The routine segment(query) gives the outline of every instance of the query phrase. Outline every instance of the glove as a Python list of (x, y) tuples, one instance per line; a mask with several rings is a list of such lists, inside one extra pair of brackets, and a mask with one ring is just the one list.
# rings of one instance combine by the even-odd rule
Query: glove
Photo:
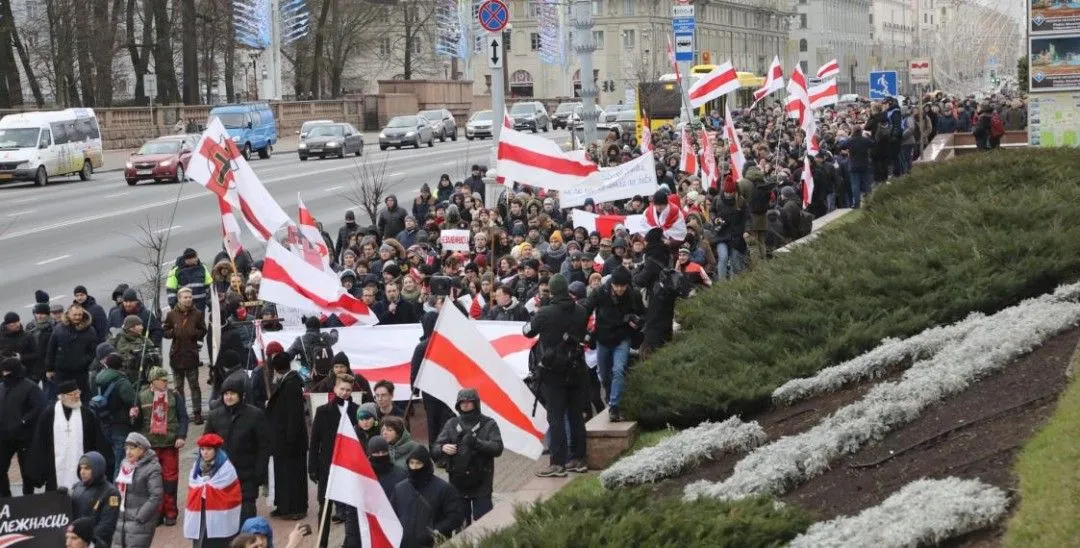
[(470, 431), (464, 435), (460, 443), (465, 446), (470, 448), (474, 448), (477, 442), (476, 436)]

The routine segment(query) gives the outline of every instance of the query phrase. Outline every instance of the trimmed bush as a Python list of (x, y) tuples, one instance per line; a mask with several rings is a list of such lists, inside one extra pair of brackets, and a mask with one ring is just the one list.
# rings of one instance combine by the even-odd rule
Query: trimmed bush
[(535, 547), (572, 546), (576, 548), (626, 546), (666, 546), (722, 548), (745, 548), (781, 546), (808, 528), (812, 520), (800, 509), (786, 505), (777, 505), (764, 497), (728, 503), (712, 500), (690, 503), (671, 498), (658, 498), (645, 488), (631, 488), (612, 491), (577, 491), (567, 497), (561, 492), (546, 502), (525, 510), (518, 510), (516, 524), (486, 537), (473, 546), (498, 548), (511, 547), (528, 548)]
[(932, 326), (956, 322), (974, 311), (990, 314), (1080, 277), (1080, 228), (1076, 206), (1080, 201), (1080, 156), (1071, 150), (1028, 149), (967, 156), (919, 171), (917, 175), (878, 189), (859, 220), (825, 232), (811, 246), (803, 246), (747, 275), (705, 291), (679, 306), (681, 333), (670, 343), (636, 368), (628, 381), (623, 410), (646, 428), (660, 428), (667, 424), (681, 427), (753, 413), (770, 405), (770, 393), (790, 379), (811, 376), (822, 368), (849, 360), (879, 345), (884, 338), (906, 338)]

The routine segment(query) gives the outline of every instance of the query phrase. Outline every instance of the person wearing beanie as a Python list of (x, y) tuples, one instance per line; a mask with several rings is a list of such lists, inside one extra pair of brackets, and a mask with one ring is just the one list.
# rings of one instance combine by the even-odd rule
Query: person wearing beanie
[[(122, 359), (116, 352), (110, 352), (98, 362), (101, 366), (93, 379), (95, 387), (94, 396), (101, 396), (105, 403), (104, 408), (107, 420), (102, 420), (101, 426), (105, 435), (110, 441), (114, 463), (121, 463), (124, 458), (124, 443), (131, 430), (131, 422), (130, 411), (136, 402), (136, 389), (122, 369), (123, 365)], [(111, 345), (103, 343), (98, 348), (98, 352), (110, 350)]]
[[(565, 477), (568, 470), (576, 472), (588, 471), (584, 461), (586, 444), (584, 419), (582, 413), (587, 404), (587, 369), (582, 345), (586, 343), (589, 313), (569, 296), (567, 279), (558, 273), (549, 279), (550, 300), (524, 325), (523, 334), (529, 338), (538, 338), (541, 360), (538, 384), (549, 418), (549, 449), (550, 453), (549, 466), (536, 474), (541, 477)], [(569, 444), (568, 439), (567, 424), (569, 424)]]
[(127, 315), (123, 321), (121, 332), (117, 334), (109, 341), (124, 361), (123, 370), (133, 385), (139, 385), (143, 380), (143, 375), (151, 368), (161, 364), (161, 358), (159, 348), (148, 336), (144, 336), (145, 325), (142, 319), (137, 314)]
[(334, 386), (338, 377), (343, 375), (347, 375), (353, 378), (352, 398), (357, 399), (362, 403), (375, 402), (369, 381), (363, 375), (355, 373), (351, 368), (350, 360), (345, 353), (339, 351), (333, 356), (331, 369), (331, 373), (321, 380), (311, 385), (310, 393), (328, 393), (328, 401), (334, 401)]
[(622, 421), (619, 407), (629, 362), (631, 348), (641, 340), (642, 316), (645, 312), (640, 293), (631, 289), (632, 276), (628, 269), (620, 265), (612, 273), (609, 279), (586, 302), (586, 309), (596, 317), (594, 334), (597, 346), (597, 366), (602, 386), (606, 395), (610, 422)]
[(18, 314), (14, 312), (9, 312), (4, 315), (3, 322), (0, 326), (0, 353), (10, 353), (17, 354), (26, 371), (35, 371), (40, 369), (39, 363), (41, 355), (33, 337), (24, 327)]
[(123, 445), (124, 455), (117, 468), (116, 485), (121, 497), (120, 511), (114, 541), (118, 545), (124, 547), (152, 547), (154, 534), (160, 518), (160, 511), (164, 495), (161, 465), (148, 439), (138, 432), (130, 432)]
[(148, 373), (148, 385), (138, 395), (136, 407), (132, 411), (131, 420), (133, 431), (145, 438), (160, 463), (163, 489), (162, 502), (162, 514), (163, 523), (168, 526), (175, 526), (178, 515), (177, 492), (179, 477), (179, 451), (185, 447), (189, 424), (189, 419), (185, 399), (168, 386), (168, 371), (163, 367), (154, 367)]
[(11, 458), (17, 457), (23, 484), (22, 495), (33, 495), (34, 487), (31, 462), (29, 458), (36, 422), (43, 409), (42, 393), (37, 384), (27, 379), (25, 369), (19, 358), (9, 357), (0, 358), (0, 390), (4, 394), (0, 401), (0, 499), (12, 496), (8, 474)]
[[(457, 489), (434, 474), (434, 465), (427, 447), (420, 445), (405, 456), (406, 463), (404, 467), (407, 471), (409, 479), (396, 485), (391, 493), (390, 500), (395, 513), (400, 516), (403, 533), (401, 547), (423, 546), (433, 546), (435, 534), (448, 538), (465, 522), (466, 514), (462, 498)], [(416, 511), (422, 507), (426, 512)]]
[(107, 548), (108, 544), (94, 536), (94, 519), (87, 517), (72, 520), (68, 525), (65, 531), (65, 548)]
[[(95, 358), (90, 367), (90, 373), (89, 377), (91, 390), (94, 394), (98, 393), (96, 382), (96, 376), (103, 368), (108, 367), (105, 361), (108, 356), (117, 353), (115, 348), (111, 342), (106, 341), (101, 343), (96, 347), (95, 354)], [(121, 368), (113, 365), (112, 369), (119, 369)]]
[(157, 348), (161, 348), (161, 343), (163, 336), (163, 332), (159, 316), (153, 313), (143, 304), (134, 288), (127, 288), (122, 294), (120, 305), (110, 310), (108, 321), (110, 328), (123, 329), (125, 319), (132, 314), (139, 317), (143, 325), (143, 329), (149, 332), (149, 338)]
[(338, 340), (338, 333), (335, 328), (326, 333), (320, 331), (320, 322), (318, 317), (311, 316), (305, 322), (306, 332), (295, 339), (286, 352), (291, 360), (299, 357), (301, 365), (309, 371), (313, 382), (317, 382), (328, 376), (332, 367), (333, 346)]
[(109, 334), (108, 318), (105, 310), (92, 296), (88, 295), (85, 286), (79, 285), (74, 288), (73, 293), (74, 303), (83, 307), (91, 317), (93, 329), (97, 335), (99, 343), (105, 341)]
[(365, 402), (360, 405), (356, 414), (356, 423), (355, 430), (359, 440), (367, 452), (367, 442), (372, 438), (380, 435), (380, 431), (377, 406), (372, 402)]
[(190, 389), (194, 424), (203, 425), (201, 384), (198, 379), (198, 369), (201, 364), (200, 356), (201, 342), (207, 337), (208, 329), (204, 311), (197, 307), (194, 298), (194, 291), (187, 285), (176, 291), (176, 301), (171, 310), (166, 314), (163, 326), (163, 336), (172, 341), (169, 353), (169, 365), (172, 370), (176, 389), (181, 398), (185, 398), (185, 383)]
[[(343, 416), (351, 423), (358, 410), (358, 406), (352, 399), (353, 380), (350, 375), (336, 376), (333, 390), (335, 397), (334, 401), (316, 407), (312, 422), (308, 453), (307, 475), (309, 479), (317, 484), (317, 498), (319, 505), (319, 519), (326, 515), (327, 522), (322, 523), (324, 534), (318, 541), (318, 546), (325, 546), (330, 526), (329, 521), (333, 508), (323, 509), (328, 504), (334, 507), (334, 503), (325, 497), (335, 440), (340, 422)], [(315, 525), (316, 531), (321, 527)]]
[(305, 517), (308, 510), (307, 479), (305, 475), (296, 472), (306, 466), (308, 434), (304, 405), (304, 391), (303, 382), (298, 373), (291, 368), (291, 361), (286, 353), (277, 353), (269, 362), (273, 374), (265, 414), (272, 437), (270, 445), (270, 455), (273, 459), (273, 466), (275, 482), (274, 495), (275, 510), (270, 515), (297, 521)]
[(75, 471), (79, 479), (69, 486), (72, 506), (72, 519), (89, 518), (93, 521), (94, 537), (108, 543), (113, 541), (121, 506), (121, 493), (109, 480), (108, 466), (105, 457), (97, 451), (90, 451), (80, 456)]
[(475, 388), (464, 388), (458, 392), (455, 408), (459, 415), (446, 422), (433, 445), (433, 453), (444, 456), (450, 484), (456, 488), (464, 499), (466, 524), (470, 524), (490, 511), (493, 506), (492, 500), (495, 459), (501, 455), (504, 449), (499, 426), (491, 417), (482, 414), (479, 393)]
[(354, 210), (347, 210), (344, 216), (344, 224), (340, 227), (334, 249), (334, 257), (342, 257), (342, 253), (348, 248), (350, 236), (359, 233), (359, 227), (356, 222)]
[(712, 212), (714, 219), (714, 242), (716, 246), (717, 268), (717, 279), (728, 279), (745, 270), (748, 248), (744, 236), (748, 229), (748, 221), (750, 217), (749, 205), (738, 195), (736, 183), (732, 180), (729, 185), (726, 181), (723, 192), (713, 200)]
[(432, 194), (429, 183), (422, 183), (420, 187), (418, 196), (414, 200), (411, 211), (412, 215), (417, 222), (422, 222), (433, 209), (436, 202)]
[[(56, 327), (56, 321), (51, 318), (49, 304), (45, 302), (39, 302), (33, 306), (32, 319), (25, 324), (24, 330), (30, 337), (37, 352), (37, 358), (32, 367), (27, 369), (27, 378), (36, 384), (44, 378), (45, 355), (49, 341)], [(46, 396), (55, 396), (54, 392)]]
[(404, 229), (398, 233), (394, 237), (403, 247), (408, 248), (415, 244), (415, 237), (420, 228), (417, 222), (417, 218), (411, 214), (405, 217), (404, 224)]
[(224, 441), (224, 447), (236, 471), (242, 489), (241, 521), (256, 515), (256, 500), (259, 494), (259, 487), (265, 483), (267, 478), (272, 435), (263, 411), (245, 402), (250, 382), (246, 371), (241, 370), (226, 378), (221, 385), (221, 405), (211, 410), (204, 427), (204, 433), (218, 434)]

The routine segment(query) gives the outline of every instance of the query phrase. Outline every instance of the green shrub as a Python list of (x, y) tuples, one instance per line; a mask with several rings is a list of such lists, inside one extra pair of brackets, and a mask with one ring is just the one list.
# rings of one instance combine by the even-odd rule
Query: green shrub
[(710, 500), (687, 503), (676, 497), (657, 498), (648, 488), (609, 490), (577, 490), (568, 494), (561, 492), (548, 501), (524, 510), (518, 509), (516, 523), (481, 540), (472, 546), (505, 548), (510, 547), (530, 548), (572, 546), (576, 548), (600, 547), (667, 546), (720, 548), (725, 547), (751, 548), (781, 546), (805, 530), (812, 523), (806, 512), (791, 506), (775, 508), (769, 499), (750, 499), (733, 503)]
[(719, 285), (679, 305), (679, 315), (683, 330), (674, 341), (633, 370), (624, 398), (624, 411), (647, 428), (694, 425), (703, 421), (756, 411), (768, 406), (771, 392), (788, 379), (812, 375), (822, 368), (852, 358), (876, 346), (883, 337), (908, 337), (930, 326), (957, 321), (973, 311), (991, 313), (1080, 277), (1080, 183), (1080, 157), (1073, 150), (1027, 150), (971, 155), (920, 170), (916, 175), (876, 190), (859, 220), (825, 232), (812, 245), (801, 247), (733, 281)]

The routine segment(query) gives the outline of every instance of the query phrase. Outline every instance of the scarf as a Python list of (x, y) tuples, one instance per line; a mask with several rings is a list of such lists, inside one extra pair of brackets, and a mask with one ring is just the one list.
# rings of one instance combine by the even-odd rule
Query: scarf
[(157, 435), (167, 435), (168, 427), (167, 423), (168, 411), (168, 391), (153, 391), (154, 398), (152, 403), (150, 423), (150, 433)]
[(121, 511), (125, 511), (126, 495), (128, 488), (133, 481), (136, 463), (125, 458), (121, 465), (115, 481), (115, 484), (121, 495), (121, 500), (120, 507)]
[(77, 471), (79, 460), (84, 452), (83, 428), (81, 410), (73, 408), (70, 419), (66, 417), (62, 403), (57, 401), (54, 409), (55, 413), (53, 423), (54, 463), (57, 486), (70, 489), (73, 485), (79, 482)]

